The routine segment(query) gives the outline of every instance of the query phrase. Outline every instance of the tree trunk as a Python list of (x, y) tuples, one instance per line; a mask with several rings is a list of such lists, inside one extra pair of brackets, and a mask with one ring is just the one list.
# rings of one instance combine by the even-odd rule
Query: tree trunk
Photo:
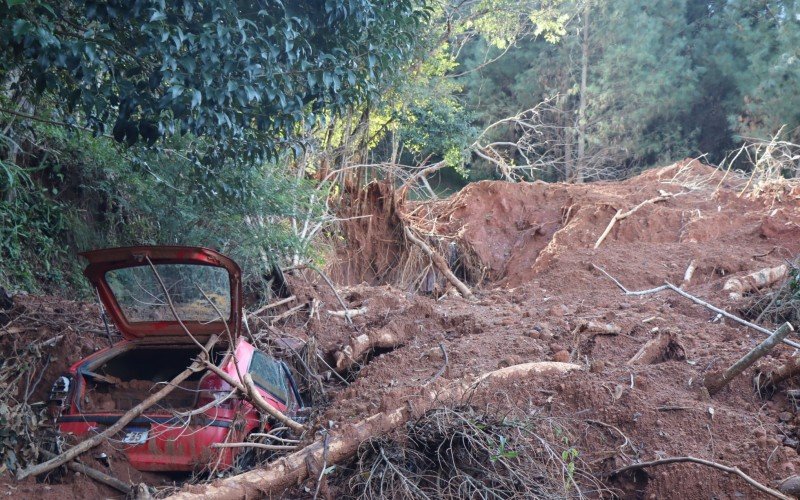
[(577, 183), (582, 183), (584, 179), (586, 135), (586, 107), (589, 54), (589, 24), (590, 0), (585, 0), (583, 12), (582, 44), (581, 47), (581, 78), (579, 96), (578, 129), (579, 135), (577, 157), (575, 168), (575, 179)]
[(361, 444), (368, 440), (385, 434), (407, 422), (414, 413), (423, 413), (450, 400), (460, 400), (481, 384), (504, 379), (517, 379), (534, 374), (558, 374), (580, 369), (580, 365), (554, 362), (533, 362), (500, 369), (467, 381), (462, 381), (439, 391), (426, 391), (413, 401), (413, 411), (410, 404), (393, 410), (374, 415), (354, 425), (349, 425), (340, 431), (332, 431), (326, 440), (321, 438), (303, 449), (269, 464), (264, 468), (229, 477), (211, 484), (192, 486), (168, 498), (174, 500), (204, 499), (225, 500), (251, 498), (281, 494), (283, 490), (309, 477), (309, 464), (337, 464), (355, 455)]

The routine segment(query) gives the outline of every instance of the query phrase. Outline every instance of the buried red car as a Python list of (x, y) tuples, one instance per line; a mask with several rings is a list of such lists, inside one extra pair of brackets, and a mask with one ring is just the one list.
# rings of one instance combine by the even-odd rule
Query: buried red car
[[(238, 336), (242, 320), (241, 270), (233, 260), (206, 248), (158, 246), (107, 249), (83, 253), (90, 263), (84, 272), (98, 292), (104, 306), (125, 339), (77, 363), (53, 384), (49, 404), (62, 433), (84, 438), (113, 424), (125, 413), (189, 366), (201, 351), (176, 319), (164, 293), (165, 287), (181, 321), (199, 343), (205, 343), (212, 334), (219, 334), (221, 339), (211, 352), (213, 362), (230, 375), (250, 373), (259, 391), (267, 402), (282, 412), (292, 415), (301, 407), (301, 399), (289, 370), (285, 364), (260, 351)], [(214, 373), (204, 370), (193, 374), (167, 396), (126, 427), (118, 438), (131, 464), (137, 469), (152, 471), (184, 471), (215, 467), (221, 469), (244, 463), (252, 455), (241, 448), (213, 448), (212, 444), (245, 441), (251, 433), (268, 433), (272, 427), (269, 419), (232, 391), (231, 387)], [(228, 330), (233, 338), (230, 346)]]

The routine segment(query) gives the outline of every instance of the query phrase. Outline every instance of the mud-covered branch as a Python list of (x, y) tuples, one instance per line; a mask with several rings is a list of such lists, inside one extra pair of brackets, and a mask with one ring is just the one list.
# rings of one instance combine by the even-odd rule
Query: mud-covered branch
[(720, 375), (708, 377), (705, 384), (710, 394), (713, 395), (726, 386), (730, 381), (752, 365), (759, 359), (769, 352), (791, 332), (794, 331), (790, 323), (786, 322), (780, 327), (770, 336), (740, 359)]
[(671, 457), (653, 461), (634, 464), (618, 469), (609, 474), (609, 476), (617, 475), (634, 470), (662, 465), (678, 463), (694, 463), (717, 469), (729, 473), (735, 474), (744, 480), (754, 488), (773, 497), (783, 500), (792, 500), (791, 497), (785, 495), (781, 492), (768, 487), (760, 483), (737, 468), (690, 456), (683, 457)]

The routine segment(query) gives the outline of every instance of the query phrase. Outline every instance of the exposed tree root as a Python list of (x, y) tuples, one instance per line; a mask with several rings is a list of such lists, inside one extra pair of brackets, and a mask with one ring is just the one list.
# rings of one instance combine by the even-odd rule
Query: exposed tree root
[(355, 455), (360, 445), (370, 439), (381, 436), (407, 422), (415, 412), (420, 415), (447, 400), (459, 400), (476, 389), (478, 385), (496, 380), (522, 378), (529, 375), (541, 373), (557, 374), (579, 369), (580, 365), (552, 362), (535, 362), (507, 367), (472, 379), (458, 382), (440, 391), (426, 391), (413, 401), (413, 411), (410, 405), (374, 415), (356, 424), (339, 431), (331, 431), (326, 439), (321, 438), (303, 449), (281, 458), (262, 469), (254, 470), (221, 480), (213, 484), (191, 487), (170, 497), (175, 500), (204, 498), (217, 500), (249, 498), (253, 496), (277, 494), (286, 488), (309, 477), (308, 463), (318, 463), (337, 464)]
[(431, 260), (434, 265), (461, 294), (465, 298), (472, 298), (474, 293), (460, 280), (453, 274), (448, 265), (442, 257), (428, 246), (423, 240), (414, 235), (412, 230), (406, 225), (404, 225), (404, 232), (407, 239), (419, 247)]

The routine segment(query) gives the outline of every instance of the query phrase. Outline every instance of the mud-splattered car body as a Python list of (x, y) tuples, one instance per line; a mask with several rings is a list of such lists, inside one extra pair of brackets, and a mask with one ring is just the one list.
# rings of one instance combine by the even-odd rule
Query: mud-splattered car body
[[(81, 254), (90, 261), (84, 273), (97, 290), (104, 307), (123, 336), (123, 340), (76, 363), (52, 385), (50, 405), (62, 434), (83, 438), (112, 425), (125, 413), (188, 366), (201, 350), (195, 342), (204, 343), (214, 333), (226, 340), (212, 350), (212, 362), (233, 377), (250, 372), (263, 398), (280, 411), (293, 414), (302, 404), (288, 366), (260, 351), (238, 335), (242, 321), (240, 268), (232, 260), (212, 250), (196, 247), (161, 247), (108, 248)], [(240, 455), (240, 448), (213, 448), (212, 444), (244, 441), (251, 432), (268, 432), (272, 425), (250, 403), (237, 397), (231, 387), (213, 372), (202, 370), (183, 382), (166, 398), (130, 423), (117, 439), (132, 465), (142, 471), (176, 471), (231, 467)], [(172, 308), (176, 308), (184, 326), (176, 320)]]

